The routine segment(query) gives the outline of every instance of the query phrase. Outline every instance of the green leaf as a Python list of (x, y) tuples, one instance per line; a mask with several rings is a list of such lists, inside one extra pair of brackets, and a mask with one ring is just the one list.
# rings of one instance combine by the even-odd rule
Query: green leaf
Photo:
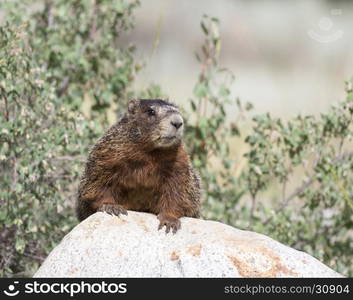
[(20, 237), (17, 237), (15, 245), (15, 248), (18, 253), (23, 254), (26, 246), (26, 241)]

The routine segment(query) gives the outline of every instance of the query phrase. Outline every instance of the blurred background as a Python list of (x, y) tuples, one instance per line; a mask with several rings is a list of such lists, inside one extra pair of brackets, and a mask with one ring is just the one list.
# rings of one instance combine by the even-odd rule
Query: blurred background
[(141, 2), (141, 6), (136, 12), (136, 26), (125, 40), (136, 44), (138, 54), (148, 61), (147, 67), (141, 72), (136, 83), (140, 87), (145, 87), (152, 81), (161, 85), (173, 101), (185, 101), (190, 98), (196, 77), (200, 69), (191, 49), (198, 49), (202, 42), (202, 37), (199, 33), (199, 21), (204, 13), (220, 19), (220, 32), (222, 39), (222, 47), (220, 57), (220, 65), (225, 66), (235, 74), (236, 80), (232, 88), (233, 92), (243, 100), (252, 102), (260, 112), (270, 111), (278, 116), (291, 116), (298, 113), (316, 113), (324, 110), (332, 103), (344, 98), (344, 81), (352, 77), (353, 63), (353, 1), (326, 1), (316, 0), (281, 1), (271, 0), (267, 1), (223, 0), (219, 1), (205, 0), (186, 1), (153, 0)]
[(219, 0), (171, 1), (167, 0), (0, 0), (0, 277), (32, 276), (50, 252), (78, 222), (75, 212), (78, 185), (91, 147), (126, 108), (128, 101), (134, 98), (167, 98), (179, 105), (185, 119), (185, 142), (193, 164), (203, 181), (202, 217), (219, 221), (238, 228), (263, 233), (291, 247), (308, 253), (344, 275), (353, 277), (353, 1)]

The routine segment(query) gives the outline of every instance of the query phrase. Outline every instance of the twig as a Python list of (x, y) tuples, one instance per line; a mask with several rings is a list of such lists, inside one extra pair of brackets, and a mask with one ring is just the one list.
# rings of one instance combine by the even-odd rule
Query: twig
[[(291, 195), (282, 202), (280, 203), (279, 207), (275, 210), (275, 214), (279, 213), (281, 211), (287, 206), (290, 201), (299, 195), (315, 181), (316, 177), (314, 176), (313, 176), (301, 186), (296, 189), (295, 190)], [(273, 215), (272, 215), (263, 222), (263, 225), (265, 225), (269, 223), (269, 221), (271, 221), (273, 217)]]
[(83, 155), (71, 156), (65, 155), (67, 156), (63, 156), (53, 157), (54, 160), (70, 160), (68, 161), (75, 160), (80, 159), (80, 160), (84, 159), (84, 156)]
[(93, 41), (94, 41), (96, 35), (97, 27), (97, 16), (98, 10), (97, 5), (97, 1), (94, 1), (93, 6), (93, 11), (91, 19), (91, 24), (89, 32), (89, 39)]
[(47, 16), (46, 21), (46, 25), (48, 29), (52, 27), (53, 25), (53, 23), (54, 19), (52, 10), (53, 4), (52, 2), (46, 2), (45, 7), (45, 13)]
[(69, 85), (70, 79), (69, 81), (69, 76), (65, 76), (61, 84), (60, 85), (59, 90), (58, 88), (57, 93), (58, 97), (60, 97), (65, 93), (66, 93), (67, 90)]
[[(316, 179), (316, 175), (313, 175), (312, 177), (301, 185), (301, 186), (294, 190), (294, 191), (289, 197), (284, 200), (286, 201), (281, 202), (278, 208), (276, 209), (274, 214), (266, 219), (262, 224), (265, 225), (267, 224), (273, 219), (274, 215), (278, 213), (284, 209), (288, 204), (288, 203), (299, 195), (303, 193), (306, 189), (314, 183)], [(334, 159), (333, 163), (335, 164), (353, 156), (353, 150), (352, 152), (348, 152), (338, 156)]]
[(340, 141), (339, 146), (338, 153), (341, 154), (343, 149), (344, 141), (345, 141), (343, 136)]
[(13, 179), (12, 184), (12, 190), (15, 191), (16, 191), (16, 187), (18, 179), (17, 168), (17, 159), (15, 155), (13, 158), (13, 172), (12, 181)]
[(6, 121), (9, 121), (9, 115), (8, 102), (7, 97), (3, 91), (2, 95), (4, 100), (5, 106), (5, 117)]
[(256, 195), (252, 195), (251, 202), (252, 200), (251, 204), (251, 208), (249, 222), (248, 227), (250, 227), (252, 225), (255, 212), (256, 202)]
[(286, 178), (283, 183), (282, 186), (282, 202), (284, 202), (286, 198), (286, 190), (287, 182), (287, 178)]
[(43, 257), (35, 255), (28, 253), (27, 254), (26, 252), (22, 254), (27, 257), (32, 258), (41, 262), (43, 262), (45, 259), (45, 257)]

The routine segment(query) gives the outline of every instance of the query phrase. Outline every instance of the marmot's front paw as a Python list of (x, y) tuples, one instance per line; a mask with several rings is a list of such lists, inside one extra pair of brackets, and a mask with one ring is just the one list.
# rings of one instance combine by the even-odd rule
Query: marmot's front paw
[(159, 230), (165, 226), (166, 226), (166, 233), (170, 233), (169, 232), (171, 228), (174, 234), (175, 233), (181, 228), (181, 223), (179, 219), (179, 218), (174, 217), (165, 215), (164, 214), (160, 214), (156, 217), (159, 219), (160, 223), (158, 229)]
[(104, 212), (109, 213), (107, 214), (119, 216), (121, 214), (126, 215), (128, 214), (126, 209), (121, 206), (121, 205), (109, 203), (104, 203), (99, 207), (97, 211)]

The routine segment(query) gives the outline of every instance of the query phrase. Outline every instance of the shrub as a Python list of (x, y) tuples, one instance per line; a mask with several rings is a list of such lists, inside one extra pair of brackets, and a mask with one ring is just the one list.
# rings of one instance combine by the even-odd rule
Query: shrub
[[(230, 88), (234, 78), (229, 71), (219, 68), (217, 61), (220, 46), (217, 19), (205, 17), (201, 24), (205, 37), (205, 42), (196, 57), (201, 65), (201, 72), (194, 90), (194, 98), (190, 100), (192, 110), (196, 116), (192, 125), (187, 126), (187, 135), (194, 164), (201, 172), (205, 191), (204, 216), (242, 228), (261, 232), (297, 249), (308, 252), (338, 271), (349, 276), (353, 276), (353, 269), (351, 264), (353, 244), (353, 154), (352, 147), (353, 125), (353, 96), (352, 83), (347, 82), (347, 98), (319, 116), (299, 116), (287, 121), (272, 117), (269, 113), (255, 116), (250, 129), (246, 130), (244, 124), (238, 124), (242, 117), (253, 106), (248, 103), (244, 105), (230, 94)], [(243, 128), (243, 136), (237, 140), (248, 144), (248, 150), (245, 154), (246, 164), (236, 175), (235, 169), (238, 163), (229, 152), (232, 137), (240, 135), (239, 127)], [(232, 116), (225, 114), (229, 106), (238, 106), (238, 115)]]
[(89, 147), (108, 124), (109, 111), (119, 108), (132, 93), (130, 86), (139, 67), (133, 57), (134, 46), (120, 46), (120, 35), (129, 30), (133, 24), (132, 12), (139, 1), (7, 1), (2, 4), (8, 24), (1, 27), (0, 34), (0, 162), (1, 166), (0, 179), (1, 186), (0, 193), (0, 237), (1, 243), (0, 268), (0, 276), (30, 276), (57, 242), (77, 223), (73, 208), (79, 176)]
[[(248, 159), (248, 167), (244, 174), (245, 184), (252, 198), (252, 212), (251, 216), (254, 220), (254, 229), (268, 234), (293, 247), (310, 253), (340, 272), (352, 276), (353, 269), (351, 265), (353, 244), (353, 154), (352, 148), (353, 126), (353, 92), (351, 83), (347, 83), (347, 98), (318, 117), (300, 115), (286, 122), (278, 118), (274, 118), (267, 114), (254, 117), (255, 124), (246, 140), (250, 147), (246, 155)], [(266, 190), (276, 182), (278, 188), (272, 205), (264, 204), (256, 198), (259, 192)], [(259, 206), (254, 209), (255, 204)]]
[[(115, 112), (133, 95), (145, 97), (161, 97), (163, 87), (152, 85), (145, 91), (132, 90), (132, 84), (141, 65), (134, 57), (134, 47), (121, 45), (119, 37), (133, 26), (133, 10), (138, 6), (138, 1), (51, 1), (10, 1), (3, 4), (9, 23), (0, 29), (0, 212), (0, 276), (30, 276), (49, 252), (76, 223), (73, 206), (80, 173), (89, 148), (107, 125), (115, 119)], [(352, 141), (353, 99), (352, 83), (347, 83), (347, 99), (319, 116), (298, 116), (287, 121), (266, 114), (254, 116), (252, 123), (247, 116), (252, 107), (250, 103), (244, 104), (230, 93), (234, 78), (230, 71), (219, 67), (218, 60), (221, 44), (217, 19), (205, 16), (200, 23), (206, 41), (196, 55), (201, 70), (187, 109), (186, 141), (194, 164), (202, 176), (204, 189), (203, 216), (225, 222), (238, 227), (261, 232), (295, 248), (306, 251), (346, 275), (353, 276), (352, 259), (353, 164)], [(240, 165), (231, 149), (235, 142), (247, 145), (248, 149)], [(226, 112), (235, 106), (237, 110), (234, 116)]]
[(25, 22), (28, 24), (27, 31), (30, 36), (28, 42), (33, 51), (33, 58), (47, 75), (47, 81), (55, 87), (55, 95), (72, 110), (82, 110), (83, 106), (87, 116), (106, 126), (108, 117), (107, 113), (111, 108), (116, 109), (127, 101), (131, 94), (130, 86), (134, 79), (136, 71), (142, 66), (134, 61), (134, 45), (122, 45), (121, 36), (133, 27), (133, 11), (140, 4), (137, 0), (124, 1), (76, 0), (72, 1), (58, 0), (38, 1), (24, 0), (14, 0), (5, 4), (7, 18), (14, 24), (21, 24)]
[(1, 184), (0, 195), (0, 237), (1, 241), (0, 270), (0, 275), (5, 276), (15, 275), (19, 276), (30, 275), (38, 267), (38, 263), (75, 223), (74, 217), (72, 213), (71, 184), (78, 174), (78, 163), (71, 163), (88, 148), (84, 145), (76, 142), (86, 140), (85, 134), (89, 132), (79, 114), (69, 111), (55, 95), (55, 89), (47, 80), (47, 73), (41, 70), (33, 58), (33, 53), (27, 43), (25, 26), (19, 27), (4, 26), (0, 30), (0, 77), (0, 129), (0, 180)]

